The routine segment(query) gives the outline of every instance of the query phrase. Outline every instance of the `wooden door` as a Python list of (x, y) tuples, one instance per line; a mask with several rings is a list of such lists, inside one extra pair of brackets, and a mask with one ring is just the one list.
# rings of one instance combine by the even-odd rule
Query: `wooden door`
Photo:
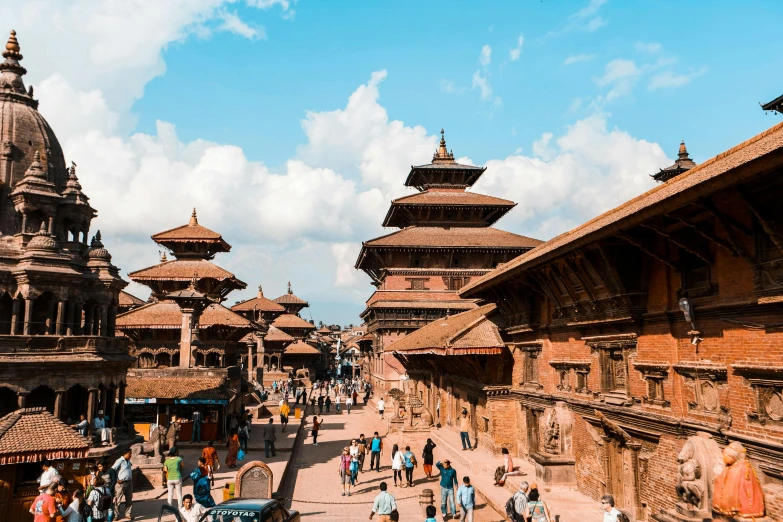
[(613, 440), (606, 445), (606, 450), (609, 454), (608, 463), (607, 491), (614, 497), (615, 505), (618, 509), (623, 509), (628, 507), (625, 497), (625, 468), (624, 447), (618, 440)]
[(526, 411), (528, 444), (529, 454), (539, 453), (539, 412), (533, 409), (527, 408)]

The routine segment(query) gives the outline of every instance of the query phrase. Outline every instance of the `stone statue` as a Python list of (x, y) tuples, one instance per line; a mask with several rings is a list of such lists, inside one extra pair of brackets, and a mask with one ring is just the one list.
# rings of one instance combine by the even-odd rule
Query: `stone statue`
[(678, 465), (678, 475), (676, 489), (679, 500), (676, 505), (677, 512), (681, 515), (702, 519), (709, 518), (713, 495), (713, 478), (723, 471), (723, 465), (718, 444), (708, 433), (698, 432), (696, 436), (689, 437), (677, 457)]
[(715, 513), (732, 517), (736, 516), (748, 518), (761, 517), (765, 516), (765, 501), (763, 491), (759, 480), (751, 464), (746, 458), (746, 451), (741, 443), (733, 441), (724, 449), (722, 455), (726, 467), (714, 480), (714, 498), (712, 508)]
[(165, 435), (166, 445), (168, 449), (175, 447), (178, 440), (178, 434), (180, 430), (180, 425), (178, 421), (173, 421), (166, 430)]
[(548, 416), (546, 431), (546, 439), (544, 444), (544, 448), (547, 453), (554, 454), (560, 454), (560, 425), (557, 419), (557, 414), (555, 409), (551, 409)]
[(135, 462), (142, 460), (146, 460), (146, 454), (152, 453), (153, 458), (158, 459), (162, 456), (162, 449), (166, 441), (166, 436), (164, 431), (158, 426), (152, 430), (148, 441), (131, 446), (132, 455), (131, 460)]

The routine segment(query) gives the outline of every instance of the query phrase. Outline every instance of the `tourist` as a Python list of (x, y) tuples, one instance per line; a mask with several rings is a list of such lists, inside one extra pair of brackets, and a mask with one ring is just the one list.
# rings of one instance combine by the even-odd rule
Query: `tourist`
[(232, 413), (229, 417), (229, 432), (233, 432), (238, 429), (239, 421), (236, 414)]
[(196, 502), (207, 508), (215, 506), (215, 503), (211, 494), (211, 484), (208, 466), (205, 458), (201, 457), (199, 460), (199, 466), (190, 476), (193, 481), (193, 492)]
[(94, 481), (93, 486), (86, 500), (87, 505), (91, 507), (92, 518), (92, 522), (102, 522), (107, 520), (109, 509), (111, 506), (111, 495), (102, 477), (97, 475)]
[(118, 475), (116, 470), (108, 466), (108, 462), (104, 459), (97, 463), (96, 475), (102, 477), (110, 495), (114, 496), (114, 489), (118, 480)]
[(317, 416), (313, 416), (313, 426), (312, 431), (313, 441), (313, 445), (317, 446), (317, 438), (318, 434), (321, 424), (322, 423), (317, 420)]
[(284, 402), (280, 409), (280, 419), (282, 427), (281, 431), (284, 432), (287, 426), (290, 409), (288, 402)]
[(183, 522), (197, 522), (206, 511), (205, 507), (198, 503), (194, 502), (192, 495), (186, 494), (182, 500), (182, 505), (179, 510), (179, 512), (183, 519)]
[(437, 510), (435, 506), (429, 505), (427, 505), (425, 511), (426, 517), (425, 522), (437, 522), (436, 518)]
[(60, 482), (61, 477), (58, 471), (47, 458), (41, 461), (42, 475), (38, 478), (39, 484), (38, 491), (44, 491), (51, 485)]
[(86, 419), (85, 415), (80, 415), (80, 421), (76, 424), (70, 426), (75, 428), (80, 435), (84, 437), (88, 436), (89, 427), (89, 423)]
[(528, 495), (528, 499), (526, 511), (526, 515), (528, 522), (552, 522), (548, 506), (544, 501), (540, 499), (540, 494), (536, 484), (532, 484)]
[(34, 515), (34, 522), (51, 522), (57, 513), (56, 504), (54, 496), (56, 489), (56, 483), (49, 483), (32, 502), (30, 506), (29, 512)]
[(336, 413), (340, 414), (341, 399), (340, 395), (336, 395), (335, 398), (336, 409)]
[(351, 486), (355, 486), (358, 481), (359, 462), (358, 455), (351, 454), (350, 472), (351, 474)]
[(383, 420), (384, 416), (385, 403), (383, 399), (384, 398), (380, 398), (377, 404), (378, 411), (380, 415), (380, 419)]
[[(129, 447), (123, 453), (115, 462), (111, 468), (117, 472), (117, 479), (114, 490), (115, 492), (114, 506), (115, 520), (121, 520), (127, 517), (132, 519), (133, 486), (132, 477), (131, 451)], [(120, 505), (124, 503), (124, 510), (120, 510)]]
[(59, 513), (59, 506), (64, 505), (69, 505), (71, 501), (71, 496), (66, 487), (64, 481), (56, 483), (56, 489), (54, 495), (55, 504), (58, 509), (55, 513), (55, 522), (64, 522), (65, 520), (64, 516)]
[(247, 453), (248, 447), (249, 433), (250, 429), (247, 422), (243, 419), (239, 424), (237, 431), (238, 439), (239, 437), (240, 447), (243, 452)]
[(353, 405), (353, 400), (351, 396), (349, 395), (346, 400), (346, 406), (347, 414), (350, 414), (351, 410), (351, 406)]
[(369, 518), (372, 519), (375, 514), (378, 514), (378, 522), (390, 522), (392, 514), (397, 511), (397, 508), (395, 500), (393, 496), (387, 492), (387, 486), (386, 482), (381, 482), (379, 486), (380, 488), (380, 493), (375, 497), (372, 510)]
[(263, 428), (263, 433), (265, 456), (268, 459), (270, 456), (270, 450), (272, 455), (272, 456), (276, 456), (275, 443), (276, 439), (276, 435), (275, 428), (273, 424), (273, 419), (274, 418), (270, 417), (269, 421)]
[(192, 419), (192, 427), (191, 442), (201, 442), (201, 434), (202, 414), (197, 408), (192, 414), (191, 421)]
[(496, 469), (495, 474), (495, 486), (503, 486), (508, 476), (523, 476), (527, 474), (518, 469), (514, 470), (513, 460), (511, 457), (507, 448), (502, 448), (502, 452), (504, 459), (504, 464)]
[(601, 508), (604, 513), (603, 516), (603, 522), (620, 522), (625, 519), (619, 517), (626, 517), (615, 506), (615, 502), (612, 495), (605, 495), (601, 497)]
[(463, 409), (459, 420), (460, 428), (460, 435), (463, 448), (463, 451), (470, 449), (472, 449), (470, 441), (469, 429), (470, 427), (470, 418), (467, 409)]
[(458, 484), (456, 470), (452, 468), (449, 459), (442, 462), (437, 462), (436, 465), (440, 472), (441, 502), (441, 511), (444, 518), (447, 516), (447, 511), (450, 509), (452, 516), (456, 516), (455, 493), (454, 489)]
[(363, 402), (364, 406), (366, 406), (369, 398), (370, 393), (368, 388), (368, 390), (366, 390), (364, 395), (363, 396)]
[(437, 446), (429, 437), (423, 449), (422, 457), (423, 459), (423, 469), (427, 478), (432, 478), (432, 468), (434, 460), (433, 453), (433, 449)]
[(104, 446), (108, 445), (110, 436), (109, 430), (106, 426), (106, 421), (104, 418), (103, 411), (99, 411), (93, 422), (93, 427), (94, 433), (100, 437), (101, 443)]
[(84, 522), (82, 514), (83, 512), (83, 494), (81, 490), (75, 489), (72, 495), (72, 499), (68, 506), (64, 508), (64, 504), (56, 506), (64, 522)]
[(397, 481), (399, 476), (399, 484), (402, 485), (403, 484), (402, 473), (402, 469), (405, 463), (402, 452), (400, 452), (397, 444), (395, 444), (392, 449), (391, 462), (391, 468), (393, 472), (394, 484), (395, 486), (399, 485)]
[(206, 462), (210, 479), (213, 486), (214, 484), (214, 472), (220, 469), (220, 464), (218, 455), (216, 450), (213, 445), (213, 441), (209, 441), (207, 446), (202, 451), (202, 458), (204, 458)]
[(359, 471), (363, 473), (363, 468), (367, 451), (368, 451), (367, 446), (367, 441), (363, 432), (357, 442), (359, 449), (359, 456), (358, 454), (359, 462)]
[(358, 398), (358, 392), (354, 388), (352, 395), (352, 402), (355, 406), (357, 404)]
[(228, 452), (226, 458), (226, 463), (227, 467), (231, 468), (235, 468), (237, 463), (238, 453), (240, 449), (240, 445), (238, 436), (235, 430), (232, 430), (227, 442), (228, 448)]
[(167, 493), (167, 503), (172, 506), (174, 490), (176, 491), (178, 502), (177, 507), (180, 507), (182, 503), (182, 474), (184, 466), (182, 458), (178, 456), (178, 449), (175, 447), (170, 449), (168, 455), (164, 461), (163, 466), (166, 475)]
[(383, 443), (377, 431), (375, 431), (373, 438), (370, 442), (371, 457), (370, 470), (375, 466), (377, 472), (381, 471), (380, 470), (380, 458), (383, 453)]
[[(323, 396), (318, 396), (318, 401), (319, 415), (323, 415), (323, 408), (325, 403), (324, 398)], [(329, 398), (328, 403), (326, 403), (327, 411), (328, 413), (329, 407), (330, 403), (331, 405), (331, 400)], [(327, 398), (328, 400), (328, 395)]]
[(343, 491), (342, 490), (341, 496), (350, 496), (351, 479), (350, 466), (351, 458), (349, 452), (349, 448), (345, 447), (340, 457), (338, 465), (338, 471)]
[(414, 454), (410, 450), (410, 446), (406, 446), (406, 451), (403, 455), (404, 463), (405, 461), (406, 480), (408, 487), (413, 487), (413, 472), (417, 464)]
[(459, 488), (457, 492), (457, 500), (460, 510), (460, 521), (469, 522), (473, 522), (473, 514), (475, 503), (475, 491), (473, 487), (470, 483), (470, 478), (467, 476), (463, 476), (463, 483)]
[(517, 492), (515, 492), (511, 499), (512, 501), (513, 510), (510, 510), (507, 502), (506, 512), (512, 522), (526, 522), (525, 516), (527, 508), (529, 485), (527, 481), (522, 481)]

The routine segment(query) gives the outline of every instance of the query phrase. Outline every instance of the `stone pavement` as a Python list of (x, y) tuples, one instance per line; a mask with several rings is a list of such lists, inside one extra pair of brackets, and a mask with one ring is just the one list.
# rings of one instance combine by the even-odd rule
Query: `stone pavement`
[[(400, 440), (397, 434), (387, 439), (388, 420), (381, 421), (374, 408), (358, 405), (349, 415), (344, 411), (339, 415), (334, 412), (324, 415), (324, 420), (318, 439), (318, 446), (312, 445), (312, 437), (307, 438), (294, 468), (295, 478), (295, 488), (292, 501), (292, 508), (300, 511), (303, 520), (338, 520), (342, 522), (367, 521), (381, 481), (386, 481), (389, 486), (388, 491), (398, 499), (398, 508), (401, 520), (406, 522), (421, 521), (425, 519), (419, 504), (419, 496), (424, 488), (433, 489), (438, 507), (440, 495), (436, 468), (434, 478), (429, 480), (424, 477), (420, 458), (422, 449), (420, 443), (410, 444), (419, 461), (419, 467), (414, 471), (414, 488), (395, 487), (390, 466), (392, 445)], [(369, 454), (365, 463), (365, 472), (359, 474), (359, 480), (350, 497), (342, 497), (338, 469), (339, 456), (343, 448), (363, 432), (369, 440), (375, 430), (385, 438), (380, 472), (369, 471)], [(496, 522), (504, 519), (489, 507), (482, 503), (475, 513), (474, 522)], [(312, 416), (308, 416), (308, 436), (310, 432)]]

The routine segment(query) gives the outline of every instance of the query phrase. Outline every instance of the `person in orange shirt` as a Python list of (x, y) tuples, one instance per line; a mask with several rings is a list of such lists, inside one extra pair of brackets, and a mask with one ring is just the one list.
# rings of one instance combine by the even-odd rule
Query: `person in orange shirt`
[(218, 455), (216, 450), (213, 445), (213, 441), (209, 441), (207, 446), (202, 451), (202, 457), (205, 461), (207, 466), (208, 474), (212, 485), (214, 485), (214, 471), (220, 469), (220, 464)]
[[(55, 503), (58, 505), (62, 505), (65, 509), (69, 506), (72, 500), (71, 495), (68, 491), (65, 484), (61, 482), (57, 484), (57, 489), (54, 495)], [(55, 514), (55, 522), (65, 522), (66, 518), (58, 510)]]

